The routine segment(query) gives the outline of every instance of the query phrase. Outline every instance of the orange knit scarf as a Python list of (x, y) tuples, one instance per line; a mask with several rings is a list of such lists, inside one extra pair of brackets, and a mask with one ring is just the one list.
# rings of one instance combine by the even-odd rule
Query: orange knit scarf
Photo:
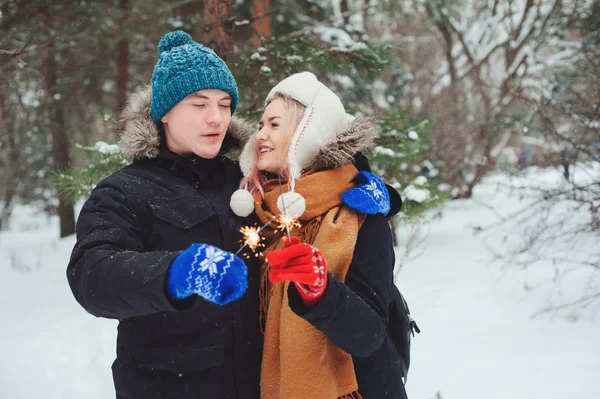
[[(322, 333), (292, 311), (288, 304), (287, 290), (290, 282), (271, 284), (266, 278), (269, 266), (266, 262), (263, 266), (263, 289), (260, 297), (266, 305), (266, 318), (264, 348), (261, 372), (261, 399), (296, 399), (317, 398), (321, 399), (360, 398), (352, 357), (337, 346)], [(297, 235), (301, 241), (313, 244), (322, 251), (330, 272), (343, 282), (351, 262), (358, 232), (365, 217), (344, 206), (341, 200), (341, 194), (353, 186), (352, 179), (358, 173), (354, 165), (346, 165), (336, 169), (317, 172), (308, 172), (296, 181), (295, 190), (306, 199), (306, 211), (299, 220), (302, 226), (292, 230), (292, 235)], [(265, 198), (255, 194), (255, 209), (260, 220), (265, 223), (279, 213), (276, 203), (281, 191), (288, 192), (287, 184), (279, 188), (279, 181), (267, 181)], [(284, 232), (276, 231), (277, 225), (273, 222), (264, 231), (267, 248), (264, 255), (273, 250), (282, 248)]]

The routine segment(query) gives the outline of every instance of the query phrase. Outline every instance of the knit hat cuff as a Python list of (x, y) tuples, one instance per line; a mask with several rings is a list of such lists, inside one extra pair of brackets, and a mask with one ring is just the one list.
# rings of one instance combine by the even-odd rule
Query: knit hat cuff
[(161, 118), (183, 99), (196, 92), (203, 90), (220, 90), (230, 95), (232, 100), (231, 105), (231, 113), (233, 114), (237, 107), (239, 96), (235, 81), (230, 73), (222, 72), (216, 72), (211, 69), (209, 77), (205, 71), (191, 71), (183, 75), (178, 75), (176, 79), (171, 80), (156, 93), (153, 93), (151, 108), (152, 119), (159, 126)]

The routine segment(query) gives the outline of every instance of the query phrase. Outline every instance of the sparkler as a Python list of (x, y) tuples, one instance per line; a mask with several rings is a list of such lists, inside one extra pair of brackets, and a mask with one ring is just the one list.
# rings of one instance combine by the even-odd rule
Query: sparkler
[(290, 231), (295, 227), (301, 227), (300, 223), (297, 219), (290, 216), (284, 213), (277, 216), (276, 220), (279, 224), (277, 228), (277, 229), (282, 231), (285, 229), (288, 234), (288, 238), (290, 235)]
[(240, 249), (234, 255), (238, 255), (243, 249), (247, 247), (251, 249), (254, 254), (258, 257), (258, 254), (256, 254), (256, 249), (259, 247), (264, 247), (264, 245), (261, 241), (265, 238), (260, 236), (260, 232), (270, 224), (278, 216), (273, 216), (264, 224), (260, 227), (241, 226), (240, 231), (244, 237), (244, 243)]
[[(297, 218), (288, 215), (285, 211), (284, 213), (273, 216), (260, 227), (255, 227), (245, 226), (241, 227), (240, 231), (244, 237), (244, 245), (234, 254), (238, 255), (243, 249), (247, 247), (258, 257), (259, 255), (256, 253), (257, 249), (265, 246), (262, 242), (265, 237), (260, 236), (260, 232), (268, 226), (272, 222), (276, 220), (278, 224), (276, 230), (287, 231), (288, 238), (291, 237), (291, 230), (295, 227), (300, 227), (301, 225)], [(300, 199), (296, 199), (289, 204), (290, 206)]]
[(240, 230), (244, 237), (244, 246), (236, 253), (239, 253), (243, 248), (248, 247), (257, 257), (256, 251), (258, 247), (264, 247), (264, 244), (260, 241), (264, 240), (264, 237), (261, 237), (259, 233), (262, 230), (258, 227), (243, 226)]
[(277, 180), (279, 183), (279, 196), (281, 199), (281, 205), (283, 205), (283, 213), (281, 214), (281, 218), (279, 226), (284, 226), (288, 234), (288, 239), (291, 238), (290, 230), (290, 223), (289, 218), (287, 214), (287, 210), (285, 206), (285, 202), (283, 199), (283, 188), (281, 185), (281, 176), (277, 170)]

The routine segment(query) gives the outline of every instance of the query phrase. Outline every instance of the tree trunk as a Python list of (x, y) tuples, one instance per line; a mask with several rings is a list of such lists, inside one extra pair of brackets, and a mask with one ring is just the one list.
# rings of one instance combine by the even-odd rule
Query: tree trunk
[(207, 46), (214, 50), (225, 62), (233, 49), (232, 36), (233, 38), (233, 24), (230, 22), (233, 15), (233, 1), (229, 0), (205, 0), (204, 5), (204, 15), (206, 40)]
[(270, 9), (271, 0), (253, 0), (254, 17), (260, 17), (252, 23), (254, 30), (252, 38), (253, 47), (256, 48), (263, 46), (262, 39), (265, 38), (270, 38), (271, 34), (271, 19), (270, 15), (267, 15)]
[[(69, 150), (69, 146), (65, 121), (63, 111), (63, 99), (55, 99), (54, 96), (59, 94), (57, 83), (58, 67), (56, 59), (56, 51), (55, 44), (53, 41), (48, 47), (46, 53), (46, 57), (44, 61), (45, 69), (45, 81), (49, 107), (49, 118), (52, 141), (52, 152), (56, 171), (59, 172), (68, 168), (70, 163)], [(74, 211), (73, 207), (65, 197), (59, 193), (58, 198), (59, 200), (58, 213), (60, 220), (60, 237), (64, 237), (73, 234), (75, 230), (75, 224)]]
[(398, 223), (397, 216), (395, 216), (391, 218), (389, 224), (390, 222), (391, 233), (392, 231), (393, 246), (396, 247), (398, 246), (398, 240), (397, 233)]
[(362, 9), (363, 17), (363, 26), (365, 30), (366, 31), (369, 25), (370, 20), (369, 19), (370, 10), (372, 6), (371, 0), (365, 0), (363, 3), (363, 11)]
[(120, 0), (119, 5), (120, 5), (119, 32), (119, 40), (116, 45), (116, 98), (117, 110), (121, 110), (124, 106), (127, 98), (127, 88), (129, 76), (129, 42), (126, 33), (126, 25), (129, 15), (128, 4), (128, 0)]
[(473, 179), (467, 184), (467, 190), (459, 197), (464, 198), (472, 198), (473, 190), (476, 185), (480, 183), (483, 178), (491, 171), (495, 168), (496, 160), (492, 155), (492, 138), (487, 127), (483, 126), (480, 130), (480, 144), (483, 140), (485, 142), (483, 150), (483, 158), (481, 162), (476, 165)]
[(19, 166), (19, 157), (16, 146), (14, 127), (14, 120), (9, 116), (11, 115), (7, 98), (0, 92), (0, 129), (6, 136), (6, 144), (7, 158), (6, 167), (2, 174), (2, 179), (4, 183), (4, 191), (2, 200), (3, 204), (0, 214), (0, 231), (9, 218), (12, 212), (13, 201), (16, 193), (16, 183), (15, 179), (18, 175), (13, 169), (13, 173), (8, 173), (8, 165)]
[(350, 12), (349, 7), (348, 0), (341, 0), (340, 3), (340, 10), (343, 20), (345, 26), (350, 24)]

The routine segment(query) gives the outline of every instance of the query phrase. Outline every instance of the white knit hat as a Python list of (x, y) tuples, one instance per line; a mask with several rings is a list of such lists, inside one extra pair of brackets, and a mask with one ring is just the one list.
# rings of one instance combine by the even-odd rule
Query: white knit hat
[[(266, 104), (274, 100), (278, 94), (289, 96), (306, 107), (304, 114), (297, 128), (292, 137), (288, 155), (288, 160), (290, 167), (289, 188), (293, 193), (295, 186), (295, 180), (300, 178), (302, 171), (310, 166), (321, 149), (328, 143), (335, 140), (337, 134), (345, 129), (349, 122), (346, 112), (339, 98), (328, 88), (319, 81), (314, 74), (307, 72), (302, 72), (290, 76), (277, 84), (270, 92), (267, 97)], [(246, 144), (240, 158), (240, 166), (245, 177), (249, 175), (257, 162), (255, 148), (255, 137), (252, 137)], [(247, 194), (235, 192), (230, 203), (233, 210), (237, 215), (245, 217), (251, 213), (250, 205), (245, 204), (251, 196)], [(293, 200), (292, 207), (296, 208), (294, 217), (299, 217), (304, 211), (304, 205), (301, 210), (298, 203), (304, 203), (303, 199), (298, 199), (299, 195), (291, 195), (286, 193), (286, 198), (282, 198), (282, 206)]]

